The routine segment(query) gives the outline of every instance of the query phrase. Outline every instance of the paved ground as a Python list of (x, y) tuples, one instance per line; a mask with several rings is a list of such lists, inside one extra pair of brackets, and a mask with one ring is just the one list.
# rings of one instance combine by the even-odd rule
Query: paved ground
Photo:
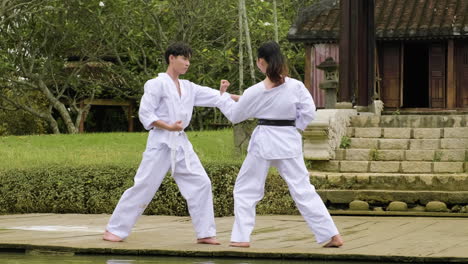
[(313, 236), (300, 216), (258, 216), (257, 223), (252, 239), (251, 249), (228, 248), (229, 239), (233, 217), (217, 218), (218, 237), (223, 244), (219, 246), (201, 245), (195, 244), (194, 232), (189, 218), (185, 217), (155, 216), (142, 216), (132, 234), (125, 242), (113, 243), (101, 240), (101, 234), (110, 215), (42, 214), (26, 214), (22, 215), (0, 215), (0, 248), (9, 249), (24, 249), (40, 253), (48, 250), (76, 253), (168, 255), (191, 256), (214, 256), (287, 258), (351, 260), (398, 261), (406, 262), (413, 261), (446, 263), (451, 262), (468, 263), (468, 218), (426, 217), (333, 216), (345, 240), (346, 245), (338, 249), (326, 249), (315, 243)]

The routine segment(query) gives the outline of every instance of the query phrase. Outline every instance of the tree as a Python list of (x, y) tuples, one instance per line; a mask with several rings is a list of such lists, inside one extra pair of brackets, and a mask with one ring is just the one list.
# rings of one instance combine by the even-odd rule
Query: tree
[[(29, 1), (13, 0), (9, 1), (11, 8), (5, 11), (0, 26), (0, 31), (2, 56), (7, 63), (1, 64), (0, 86), (2, 90), (0, 97), (4, 104), (8, 105), (12, 108), (23, 110), (47, 121), (53, 133), (60, 133), (58, 118), (62, 121), (67, 133), (76, 133), (83, 113), (88, 112), (90, 105), (79, 104), (86, 99), (92, 99), (102, 91), (102, 85), (111, 85), (111, 80), (101, 78), (109, 75), (103, 74), (110, 66), (100, 59), (102, 52), (102, 39), (92, 33), (97, 29), (92, 10), (98, 6), (86, 5), (76, 1), (69, 2), (59, 1)], [(41, 99), (47, 103), (46, 107), (39, 107), (35, 104), (22, 103), (26, 101), (34, 102)], [(5, 94), (10, 91), (9, 97)]]
[(273, 15), (274, 19), (273, 22), (274, 28), (274, 38), (275, 42), (279, 43), (278, 33), (278, 29), (277, 12), (277, 1), (275, 0), (273, 0)]
[[(225, 0), (74, 0), (67, 1), (54, 0), (0, 0), (0, 110), (7, 111), (17, 110), (26, 111), (46, 121), (54, 133), (66, 132), (75, 134), (82, 115), (91, 107), (82, 102), (89, 102), (94, 98), (115, 98), (139, 100), (144, 82), (166, 69), (163, 55), (165, 48), (174, 41), (184, 41), (190, 44), (194, 51), (189, 72), (181, 77), (216, 89), (220, 79), (228, 79), (232, 83), (230, 91), (234, 93), (242, 93), (243, 89), (257, 82), (262, 75), (255, 70), (253, 49), (266, 40), (277, 38), (291, 65), (293, 77), (300, 78), (304, 61), (302, 48), (285, 40), (286, 34), (299, 9), (314, 0), (241, 0), (237, 1)], [(204, 129), (211, 123), (219, 121), (222, 115), (214, 109), (196, 108), (191, 129)], [(245, 54), (248, 62), (245, 66), (244, 59)], [(243, 77), (250, 74), (248, 81)]]

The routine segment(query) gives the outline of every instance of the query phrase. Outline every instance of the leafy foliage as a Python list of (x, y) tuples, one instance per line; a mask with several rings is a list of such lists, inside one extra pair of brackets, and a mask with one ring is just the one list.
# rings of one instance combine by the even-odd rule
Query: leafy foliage
[[(191, 68), (184, 78), (200, 84), (216, 88), (220, 79), (229, 79), (232, 83), (230, 91), (238, 94), (239, 52), (237, 13), (239, 9), (235, 0), (101, 0), (73, 0), (69, 1), (53, 0), (0, 0), (0, 111), (20, 110), (28, 112), (46, 121), (54, 133), (64, 132), (75, 133), (83, 113), (88, 113), (90, 105), (80, 104), (84, 99), (109, 98), (139, 100), (144, 82), (166, 69), (163, 53), (167, 45), (175, 41), (185, 41), (194, 48)], [(290, 63), (292, 77), (303, 79), (304, 55), (301, 47), (286, 40), (286, 34), (299, 9), (315, 0), (279, 0), (278, 8), (279, 41)], [(265, 0), (247, 0), (246, 4), (253, 49), (274, 36), (272, 2)], [(212, 123), (226, 122), (216, 110), (204, 108), (195, 110), (191, 129), (205, 129)], [(251, 85), (263, 78), (258, 71), (255, 80), (246, 79), (244, 87)], [(13, 90), (14, 97), (2, 96)], [(62, 129), (56, 123), (61, 119)], [(242, 71), (248, 72), (247, 65)]]

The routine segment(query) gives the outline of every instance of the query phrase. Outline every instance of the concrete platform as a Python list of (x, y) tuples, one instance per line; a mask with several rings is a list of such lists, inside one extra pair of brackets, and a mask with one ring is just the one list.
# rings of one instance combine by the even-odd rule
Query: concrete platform
[(37, 254), (106, 254), (147, 255), (237, 257), (299, 259), (348, 260), (404, 262), (468, 263), (468, 218), (428, 217), (339, 216), (333, 216), (345, 240), (345, 246), (338, 249), (326, 249), (315, 243), (314, 237), (300, 216), (258, 216), (256, 228), (252, 237), (251, 248), (246, 249), (232, 248), (228, 246), (233, 217), (216, 218), (218, 237), (223, 244), (219, 246), (203, 245), (196, 244), (193, 230), (190, 219), (186, 217), (158, 216), (143, 216), (138, 222), (131, 235), (125, 242), (117, 243), (102, 241), (101, 236), (110, 215), (42, 214), (26, 214), (22, 215), (0, 215), (0, 250), (23, 250)]

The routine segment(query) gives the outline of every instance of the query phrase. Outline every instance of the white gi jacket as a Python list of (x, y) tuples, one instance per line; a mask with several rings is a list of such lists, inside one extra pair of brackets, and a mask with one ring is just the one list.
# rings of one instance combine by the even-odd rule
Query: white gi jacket
[(309, 92), (302, 82), (292, 78), (286, 77), (285, 83), (267, 91), (263, 82), (257, 83), (246, 90), (237, 103), (230, 99), (230, 94), (223, 94), (217, 106), (232, 123), (239, 123), (249, 118), (253, 118), (275, 120), (295, 120), (297, 127), (287, 126), (272, 126), (260, 125), (256, 127), (252, 134), (247, 151), (265, 159), (281, 159), (294, 158), (302, 155), (302, 139), (300, 134), (297, 129), (304, 130), (310, 122), (314, 119), (316, 107), (312, 98)]
[[(157, 77), (146, 82), (144, 86), (144, 93), (141, 100), (139, 111), (139, 118), (145, 129), (150, 130), (147, 142), (147, 149), (156, 148), (162, 144), (166, 144), (171, 150), (171, 162), (172, 172), (174, 172), (175, 157), (175, 153), (179, 148), (183, 149), (185, 157), (187, 157), (188, 153), (193, 153), (193, 148), (186, 135), (183, 131), (175, 132), (153, 127), (152, 123), (156, 121), (161, 120), (169, 124), (171, 124), (179, 120), (183, 122), (184, 130), (189, 124), (191, 119), (194, 106), (214, 107), (220, 98), (220, 94), (218, 90), (198, 85), (187, 80), (179, 80), (181, 92), (181, 96), (179, 96), (176, 86), (170, 76), (166, 73), (159, 73)], [(188, 169), (190, 169), (188, 159), (185, 158)]]

